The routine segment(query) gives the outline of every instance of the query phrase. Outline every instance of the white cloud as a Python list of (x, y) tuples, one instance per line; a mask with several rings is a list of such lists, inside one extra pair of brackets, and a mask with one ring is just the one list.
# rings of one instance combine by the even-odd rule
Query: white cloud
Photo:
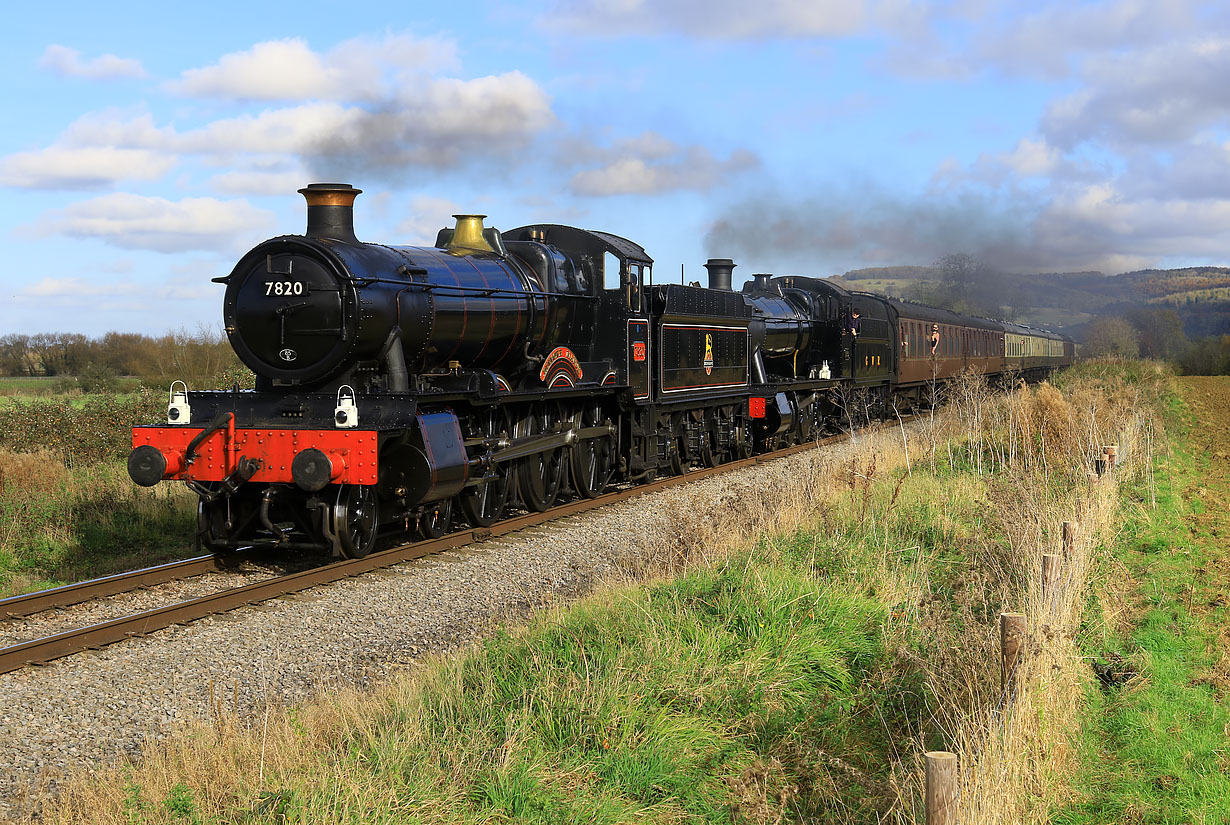
[(1119, 187), (1126, 197), (1141, 198), (1220, 199), (1230, 197), (1230, 143), (1196, 141), (1183, 145), (1169, 147), (1165, 153), (1149, 152), (1134, 153), (1128, 156), (1125, 171), (1118, 177)]
[(1002, 163), (1015, 174), (1021, 177), (1036, 177), (1050, 175), (1058, 169), (1062, 160), (1061, 152), (1048, 145), (1045, 140), (1035, 140), (1028, 138), (1022, 138), (1013, 150), (1001, 156)]
[(1090, 3), (1061, 2), (1033, 8), (1024, 14), (1009, 14), (999, 23), (981, 30), (974, 36), (970, 57), (974, 65), (993, 66), (1012, 74), (1054, 79), (1068, 76), (1089, 55), (1139, 49), (1191, 34), (1200, 24), (1197, 0), (1104, 0)]
[(216, 120), (201, 128), (176, 134), (167, 141), (167, 145), (181, 152), (223, 156), (245, 153), (278, 154), (302, 154), (310, 152), (311, 146), (322, 138), (363, 118), (364, 110), (330, 102), (306, 104), (292, 107), (266, 110), (257, 115), (246, 115)]
[(227, 254), (247, 248), (269, 232), (274, 222), (273, 213), (253, 207), (244, 200), (222, 201), (210, 198), (193, 198), (176, 201), (124, 193), (115, 193), (72, 204), (65, 208), (46, 213), (25, 229), (35, 236), (60, 235), (98, 239), (120, 248), (172, 252), (191, 250), (219, 251)]
[(68, 126), (58, 142), (70, 146), (112, 146), (173, 151), (177, 148), (171, 144), (177, 134), (173, 126), (157, 127), (150, 113), (121, 109), (105, 109), (84, 114)]
[(67, 277), (61, 278), (45, 277), (21, 289), (18, 295), (23, 296), (45, 298), (51, 298), (64, 296), (75, 297), (82, 297), (100, 295), (110, 295), (131, 290), (131, 286), (80, 277)]
[(398, 244), (413, 245), (433, 245), (439, 230), (453, 225), (452, 215), (465, 213), (464, 209), (455, 202), (448, 199), (429, 196), (417, 196), (412, 199), (410, 205), (410, 213), (395, 229)]
[(1102, 140), (1117, 146), (1164, 143), (1190, 139), (1211, 126), (1224, 127), (1230, 120), (1230, 85), (1224, 81), (1230, 74), (1230, 37), (1212, 37), (1174, 42), (1135, 53), (1090, 59), (1085, 71), (1088, 86), (1051, 104), (1042, 119), (1041, 130), (1053, 144), (1069, 149), (1086, 140)]
[(497, 161), (504, 163), (555, 122), (550, 99), (534, 81), (517, 71), (470, 80), (440, 79), (406, 90), (404, 95), (375, 110), (353, 109), (321, 132), (302, 153), (316, 174), (325, 177), (376, 174), (402, 176), (414, 167), (447, 168)]
[(678, 32), (700, 37), (733, 40), (808, 37), (840, 37), (864, 30), (885, 11), (904, 11), (902, 4), (887, 0), (764, 0), (753, 7), (740, 0), (561, 0), (539, 20), (542, 25), (595, 36), (639, 35)]
[(234, 195), (286, 195), (302, 187), (310, 176), (302, 169), (291, 171), (267, 171), (254, 169), (222, 173), (212, 177), (209, 182), (214, 190), (222, 193)]
[(617, 144), (599, 168), (581, 170), (572, 177), (570, 188), (575, 194), (600, 196), (631, 194), (652, 194), (680, 190), (704, 191), (712, 188), (731, 176), (759, 166), (759, 157), (746, 150), (736, 150), (725, 160), (716, 159), (707, 148), (700, 146), (681, 147), (653, 132), (646, 132), (640, 136)]
[(1010, 150), (997, 153), (982, 153), (968, 167), (952, 156), (941, 162), (932, 175), (931, 183), (937, 190), (956, 191), (965, 186), (984, 186), (996, 189), (1003, 187), (1012, 189), (1028, 182), (1046, 185), (1052, 177), (1070, 180), (1088, 180), (1091, 171), (1086, 164), (1076, 162), (1041, 138), (1024, 137)]
[(100, 188), (122, 180), (157, 180), (175, 167), (177, 160), (173, 155), (144, 149), (120, 148), (105, 146), (74, 146), (54, 145), (41, 150), (15, 153), (0, 159), (0, 185), (27, 188), (50, 189), (79, 189)]
[(401, 33), (380, 39), (356, 38), (344, 42), (325, 53), (314, 52), (303, 39), (295, 38), (257, 43), (251, 49), (224, 55), (215, 65), (183, 72), (179, 80), (167, 85), (171, 91), (185, 96), (256, 100), (378, 100), (415, 75), (457, 67), (456, 48), (453, 42), (438, 38), (416, 38)]
[(59, 75), (99, 80), (122, 78), (142, 78), (148, 76), (140, 61), (132, 58), (121, 58), (111, 54), (105, 54), (91, 60), (82, 61), (80, 51), (63, 45), (54, 44), (47, 47), (37, 63), (40, 67)]
[(508, 161), (555, 122), (550, 98), (532, 79), (517, 71), (472, 79), (427, 78), (397, 90), (394, 96), (376, 103), (348, 105), (338, 101), (317, 101), (214, 120), (199, 128), (180, 131), (171, 126), (158, 126), (149, 114), (110, 110), (89, 114), (70, 125), (56, 143), (40, 151), (14, 154), (0, 160), (0, 184), (44, 188), (89, 188), (128, 179), (149, 180), (164, 176), (182, 155), (195, 155), (214, 165), (224, 165), (236, 171), (214, 181), (222, 193), (263, 194), (289, 180), (289, 175), (261, 175), (249, 171), (276, 160), (286, 173), (296, 159), (306, 171), (299, 178), (375, 174), (401, 176), (416, 168), (445, 168)]

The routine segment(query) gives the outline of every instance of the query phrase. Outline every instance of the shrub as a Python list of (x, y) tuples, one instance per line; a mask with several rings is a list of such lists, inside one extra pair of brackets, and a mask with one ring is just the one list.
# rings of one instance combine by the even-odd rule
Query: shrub
[(130, 425), (160, 420), (164, 411), (165, 395), (148, 390), (123, 396), (104, 394), (89, 395), (79, 403), (71, 403), (63, 399), (15, 399), (0, 408), (0, 445), (16, 452), (30, 453), (45, 449), (57, 452), (70, 467), (99, 462), (124, 460), (131, 449)]
[(118, 376), (115, 370), (103, 364), (92, 362), (84, 367), (77, 376), (78, 385), (83, 393), (112, 393), (117, 391), (119, 383)]

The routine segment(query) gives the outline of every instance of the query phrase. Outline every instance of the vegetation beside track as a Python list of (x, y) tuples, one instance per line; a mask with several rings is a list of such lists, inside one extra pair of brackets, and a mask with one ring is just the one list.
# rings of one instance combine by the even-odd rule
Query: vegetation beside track
[(137, 422), (156, 421), (165, 413), (165, 395), (146, 391), (124, 395), (54, 396), (30, 399), (10, 399), (0, 406), (0, 597), (186, 557), (195, 526), (195, 498), (178, 485), (163, 485), (149, 490), (136, 487), (127, 475), (125, 459), (131, 448), (130, 425)]
[(1088, 684), (1089, 719), (1081, 741), (1083, 766), (1076, 783), (1080, 798), (1054, 820), (1061, 823), (1230, 823), (1230, 628), (1230, 563), (1225, 538), (1230, 532), (1230, 383), (1230, 378), (1177, 378), (1177, 393), (1169, 397), (1167, 420), (1172, 434), (1170, 454), (1158, 456), (1155, 474), (1125, 480), (1120, 515), (1122, 529), (1110, 548), (1109, 563), (1131, 575), (1120, 587), (1126, 591), (1131, 612), (1108, 626), (1092, 628), (1085, 640), (1086, 653), (1096, 662), (1099, 679)]
[[(125, 821), (130, 822), (662, 822), (919, 821), (921, 753), (936, 748), (996, 755), (998, 773), (965, 776), (965, 798), (979, 804), (979, 822), (1041, 822), (1077, 797), (1069, 781), (1081, 754), (1072, 748), (1093, 674), (1069, 635), (1055, 633), (1046, 667), (1035, 666), (1008, 731), (994, 711), (999, 691), (994, 622), (1000, 610), (1037, 607), (1034, 587), (1041, 551), (1058, 547), (1058, 525), (1084, 501), (1082, 548), (1094, 549), (1117, 494), (1113, 481), (1091, 486), (1085, 472), (1098, 446), (1113, 433), (1131, 432), (1124, 480), (1137, 474), (1156, 431), (1148, 415), (1167, 379), (1151, 364), (1090, 364), (1065, 374), (1058, 383), (997, 398), (974, 380), (958, 388), (950, 411), (913, 429), (908, 465), (895, 429), (862, 441), (856, 460), (834, 463), (818, 453), (789, 493), (770, 497), (751, 483), (733, 493), (723, 513), (680, 512), (633, 582), (611, 583), (570, 607), (553, 610), (366, 694), (333, 695), (294, 711), (274, 708), (251, 728), (218, 709), (216, 722), (189, 730), (139, 764), (72, 786), (44, 816), (47, 822)], [(1087, 605), (1087, 630), (1114, 626), (1126, 604), (1112, 593)], [(1080, 618), (1087, 590), (1077, 586), (1069, 613)], [(1001, 755), (994, 742), (1014, 744)]]

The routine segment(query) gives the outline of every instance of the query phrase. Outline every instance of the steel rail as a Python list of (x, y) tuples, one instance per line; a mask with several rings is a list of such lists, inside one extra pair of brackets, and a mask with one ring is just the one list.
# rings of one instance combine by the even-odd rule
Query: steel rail
[[(0, 649), (0, 674), (47, 662), (209, 616), (445, 551), (614, 504), (664, 489), (796, 454), (848, 439), (850, 434), (839, 434), (803, 444), (670, 477), (591, 499), (576, 500), (540, 513), (529, 513), (501, 521), (489, 527), (461, 530), (441, 537), (399, 546), (357, 559), (346, 559), (306, 570), (229, 589), (109, 621)], [(859, 431), (873, 431), (888, 425), (878, 424)], [(199, 563), (201, 559), (186, 560)]]
[(21, 618), (48, 610), (75, 605), (92, 599), (115, 595), (155, 585), (227, 569), (239, 560), (238, 554), (223, 557), (211, 555), (191, 558), (33, 592), (0, 599), (0, 618)]

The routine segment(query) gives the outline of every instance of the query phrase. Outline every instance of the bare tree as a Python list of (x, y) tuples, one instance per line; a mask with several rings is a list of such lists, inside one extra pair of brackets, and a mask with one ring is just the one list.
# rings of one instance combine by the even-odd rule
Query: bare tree
[(1090, 324), (1086, 333), (1085, 345), (1082, 354), (1088, 357), (1117, 357), (1134, 358), (1140, 355), (1139, 337), (1135, 328), (1123, 318), (1098, 318)]

